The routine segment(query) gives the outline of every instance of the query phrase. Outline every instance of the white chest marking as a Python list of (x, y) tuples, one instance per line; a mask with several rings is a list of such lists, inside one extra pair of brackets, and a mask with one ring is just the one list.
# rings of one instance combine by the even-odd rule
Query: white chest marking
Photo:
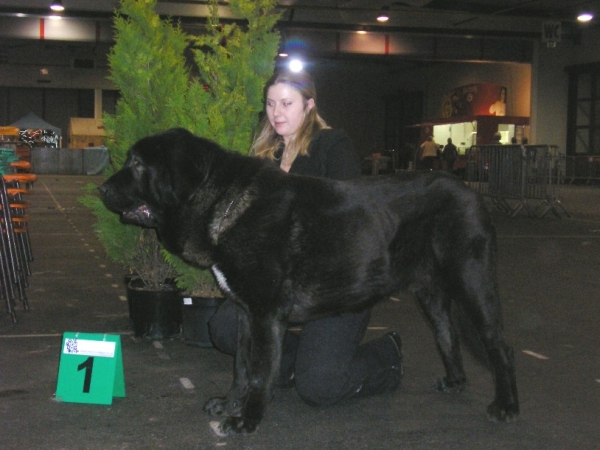
[(224, 291), (230, 294), (233, 294), (229, 286), (228, 285), (225, 275), (220, 270), (217, 266), (216, 264), (211, 267), (211, 269), (218, 283), (220, 288)]

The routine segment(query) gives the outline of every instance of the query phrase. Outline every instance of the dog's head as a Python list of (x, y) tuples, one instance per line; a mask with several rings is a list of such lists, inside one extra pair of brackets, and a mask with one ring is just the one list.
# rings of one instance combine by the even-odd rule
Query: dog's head
[(143, 138), (135, 143), (131, 148), (124, 166), (99, 187), (102, 201), (109, 210), (118, 214), (123, 222), (150, 228), (155, 228), (159, 226), (164, 215), (184, 204), (207, 178), (211, 171), (215, 153), (219, 147), (213, 142), (196, 137), (187, 130), (176, 128), (162, 133)]

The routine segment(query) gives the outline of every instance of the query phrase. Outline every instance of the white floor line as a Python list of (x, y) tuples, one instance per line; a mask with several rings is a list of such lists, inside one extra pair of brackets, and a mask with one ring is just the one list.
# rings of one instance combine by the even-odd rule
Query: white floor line
[(48, 187), (44, 182), (43, 180), (39, 180), (42, 184), (56, 205), (59, 211), (64, 212), (64, 210), (65, 210), (54, 196)]
[(538, 359), (543, 360), (547, 360), (550, 358), (546, 356), (529, 350), (522, 350), (523, 353)]
[[(31, 334), (9, 335), (0, 335), (0, 339), (7, 339), (28, 338), (37, 338), (58, 337), (62, 337), (64, 333), (48, 333), (46, 334)], [(123, 336), (127, 335), (131, 335), (134, 333), (131, 331), (121, 331), (117, 332), (107, 332), (102, 334), (120, 335)]]
[(180, 382), (184, 388), (190, 390), (194, 389), (194, 386), (192, 382), (187, 378), (184, 377), (179, 379)]
[(512, 238), (525, 239), (546, 239), (550, 238), (561, 239), (585, 239), (600, 238), (600, 235), (595, 235), (589, 234), (591, 235), (498, 235), (498, 239), (508, 239)]

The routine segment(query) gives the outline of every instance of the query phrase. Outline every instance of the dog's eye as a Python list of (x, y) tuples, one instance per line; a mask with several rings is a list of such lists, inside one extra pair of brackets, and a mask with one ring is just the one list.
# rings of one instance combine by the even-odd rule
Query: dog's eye
[(133, 156), (130, 163), (130, 166), (135, 173), (139, 174), (143, 171), (143, 167), (142, 163), (138, 157)]

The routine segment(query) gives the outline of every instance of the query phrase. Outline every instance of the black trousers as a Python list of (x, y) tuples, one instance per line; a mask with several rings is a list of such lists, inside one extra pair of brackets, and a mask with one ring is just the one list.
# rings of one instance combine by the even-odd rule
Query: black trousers
[(423, 163), (423, 167), (428, 170), (432, 170), (434, 165), (434, 161), (436, 160), (436, 157), (430, 156), (432, 157), (424, 157), (422, 161)]
[[(322, 406), (331, 405), (348, 398), (394, 390), (399, 386), (402, 374), (401, 367), (401, 359), (394, 341), (386, 335), (361, 345), (372, 312), (368, 310), (360, 313), (345, 313), (335, 316), (316, 320), (303, 324), (301, 333), (287, 331), (284, 338), (282, 359), (280, 373), (280, 384), (287, 385), (292, 380), (301, 398), (309, 404)], [(237, 347), (237, 310), (232, 301), (226, 300), (209, 322), (211, 338), (216, 348), (228, 354), (235, 354)]]

